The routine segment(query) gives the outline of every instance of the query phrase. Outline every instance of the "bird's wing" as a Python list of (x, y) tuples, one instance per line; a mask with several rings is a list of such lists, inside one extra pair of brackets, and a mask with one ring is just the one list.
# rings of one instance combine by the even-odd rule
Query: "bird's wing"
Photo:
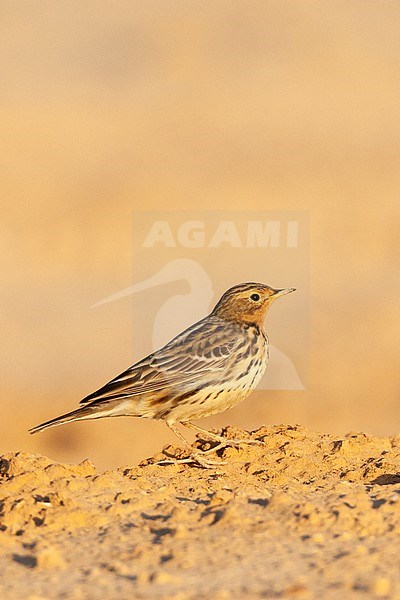
[(81, 400), (81, 404), (85, 404), (146, 394), (175, 389), (185, 390), (201, 384), (202, 380), (206, 381), (212, 379), (217, 382), (226, 369), (229, 357), (245, 345), (246, 340), (238, 325), (227, 323), (216, 317), (208, 317), (184, 331), (161, 349), (145, 358), (122, 373), (98, 390)]

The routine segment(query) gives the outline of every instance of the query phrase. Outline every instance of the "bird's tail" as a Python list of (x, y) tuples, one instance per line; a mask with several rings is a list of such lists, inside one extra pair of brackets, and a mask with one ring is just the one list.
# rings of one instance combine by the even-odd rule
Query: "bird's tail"
[(100, 418), (110, 416), (116, 416), (119, 414), (112, 408), (110, 408), (110, 403), (104, 403), (104, 407), (103, 407), (97, 403), (96, 405), (90, 405), (79, 408), (78, 409), (55, 418), (40, 424), (30, 429), (29, 428), (29, 433), (33, 434), (48, 428), (65, 424), (74, 421)]

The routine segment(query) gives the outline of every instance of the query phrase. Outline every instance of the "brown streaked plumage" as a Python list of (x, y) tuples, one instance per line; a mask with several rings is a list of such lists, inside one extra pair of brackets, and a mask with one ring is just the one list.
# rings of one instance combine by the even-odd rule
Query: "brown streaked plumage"
[[(180, 423), (226, 445), (226, 440), (193, 424), (191, 420), (222, 412), (244, 400), (258, 384), (267, 366), (269, 341), (263, 327), (265, 315), (272, 302), (278, 297), (293, 292), (293, 288), (276, 290), (262, 283), (243, 283), (230, 288), (221, 298), (210, 315), (188, 328), (163, 347), (132, 366), (98, 390), (81, 400), (82, 407), (32, 428), (31, 433), (73, 421), (119, 416), (133, 416), (164, 420), (179, 438), (187, 444), (185, 439), (176, 427), (176, 423)], [(202, 455), (191, 450), (191, 454), (201, 465), (208, 466), (213, 463)]]

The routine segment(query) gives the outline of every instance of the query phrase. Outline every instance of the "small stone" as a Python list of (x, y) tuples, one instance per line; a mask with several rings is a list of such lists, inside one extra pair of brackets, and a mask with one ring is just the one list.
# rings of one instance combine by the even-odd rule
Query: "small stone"
[(70, 473), (68, 472), (67, 467), (61, 464), (57, 463), (52, 463), (45, 468), (46, 475), (50, 478), (50, 480), (67, 477)]
[(137, 573), (136, 580), (139, 585), (145, 585), (149, 583), (150, 579), (150, 574), (145, 570), (144, 570)]
[(160, 571), (155, 573), (154, 573), (152, 577), (151, 578), (152, 582), (156, 583), (161, 585), (169, 583), (173, 583), (175, 584), (180, 582), (181, 581), (179, 577), (173, 575), (165, 571)]
[[(316, 512), (311, 512), (309, 515), (308, 520), (311, 525), (320, 525), (321, 521), (320, 515)], [(317, 535), (319, 534), (314, 534)]]
[(72, 492), (77, 492), (86, 491), (88, 487), (88, 483), (86, 479), (78, 478), (75, 477), (68, 481), (67, 486), (68, 484), (68, 489)]
[(36, 555), (38, 567), (42, 568), (51, 569), (62, 569), (66, 567), (65, 561), (63, 557), (60, 553), (57, 548), (50, 546), (38, 552), (38, 554)]
[(377, 577), (374, 581), (372, 585), (372, 590), (375, 595), (381, 598), (386, 596), (389, 594), (391, 586), (390, 581), (385, 577)]
[(183, 539), (187, 537), (188, 535), (188, 531), (186, 527), (182, 524), (180, 523), (175, 527), (173, 536), (177, 539)]
[(210, 504), (211, 505), (230, 502), (229, 501), (233, 498), (233, 496), (232, 492), (225, 490), (221, 489), (216, 492), (211, 501)]

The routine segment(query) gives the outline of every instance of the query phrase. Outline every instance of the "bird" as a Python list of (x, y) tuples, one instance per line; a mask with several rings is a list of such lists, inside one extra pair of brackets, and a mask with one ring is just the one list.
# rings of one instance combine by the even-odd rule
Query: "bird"
[[(132, 416), (164, 421), (189, 451), (189, 457), (181, 461), (196, 462), (203, 467), (209, 467), (217, 463), (204, 456), (209, 452), (231, 444), (246, 442), (251, 440), (230, 440), (200, 427), (191, 421), (223, 412), (243, 401), (255, 389), (266, 369), (269, 357), (269, 338), (264, 329), (264, 320), (269, 307), (277, 298), (295, 292), (295, 288), (275, 289), (263, 283), (248, 282), (233, 286), (224, 293), (209, 315), (184, 330), (161, 348), (142, 359), (103, 386), (80, 401), (82, 407), (33, 427), (29, 432), (33, 433), (74, 421), (121, 416)], [(220, 444), (205, 452), (194, 450), (178, 428), (178, 423)]]

